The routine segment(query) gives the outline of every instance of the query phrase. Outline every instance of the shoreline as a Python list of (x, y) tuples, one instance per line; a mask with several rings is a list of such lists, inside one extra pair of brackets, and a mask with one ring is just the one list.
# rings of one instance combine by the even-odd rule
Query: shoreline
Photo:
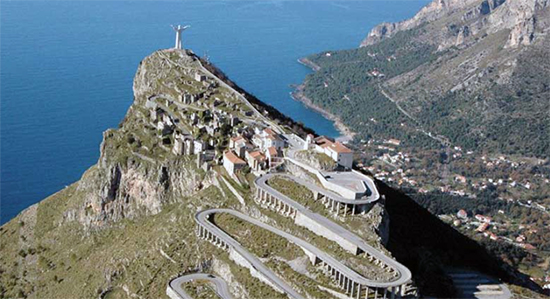
[[(324, 117), (329, 120), (333, 122), (334, 127), (339, 131), (340, 134), (341, 135), (334, 139), (341, 142), (348, 142), (353, 140), (356, 133), (346, 126), (340, 118), (334, 114), (314, 104), (311, 99), (308, 98), (303, 94), (304, 82), (297, 86), (294, 91), (290, 93), (290, 94), (293, 99), (302, 103), (308, 108), (313, 110), (319, 113)], [(298, 63), (299, 63), (309, 68), (315, 72), (322, 68), (316, 64), (308, 59), (304, 57), (297, 59)]]
[(324, 109), (316, 105), (308, 98), (303, 94), (303, 83), (296, 87), (296, 88), (290, 95), (293, 99), (302, 103), (308, 108), (313, 110), (320, 114), (327, 119), (333, 122), (334, 127), (337, 129), (340, 135), (334, 139), (341, 142), (348, 142), (353, 140), (356, 133), (346, 126), (339, 117)]
[(310, 59), (304, 58), (300, 58), (296, 60), (301, 64), (311, 69), (315, 72), (319, 70), (320, 70), (321, 67), (309, 60)]

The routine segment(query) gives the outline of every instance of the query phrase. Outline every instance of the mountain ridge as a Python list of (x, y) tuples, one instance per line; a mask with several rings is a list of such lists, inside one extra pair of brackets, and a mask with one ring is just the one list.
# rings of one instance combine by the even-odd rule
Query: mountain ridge
[[(410, 19), (397, 23), (383, 23), (372, 29), (358, 48), (317, 53), (304, 58), (315, 70), (305, 78), (299, 90), (315, 105), (339, 117), (345, 125), (358, 134), (353, 143), (363, 151), (360, 160), (363, 169), (373, 172), (376, 177), (393, 187), (406, 189), (411, 197), (463, 233), (502, 255), (504, 260), (530, 274), (533, 280), (543, 285), (548, 268), (542, 263), (548, 255), (549, 198), (550, 148), (550, 101), (550, 51), (550, 10), (547, 0), (525, 1), (453, 1), (435, 0)], [(463, 210), (474, 215), (489, 215), (497, 220), (489, 232), (479, 232), (469, 221), (457, 217), (457, 211)], [(529, 245), (516, 241), (526, 234), (530, 235)], [(523, 202), (529, 202), (540, 209), (534, 209)]]

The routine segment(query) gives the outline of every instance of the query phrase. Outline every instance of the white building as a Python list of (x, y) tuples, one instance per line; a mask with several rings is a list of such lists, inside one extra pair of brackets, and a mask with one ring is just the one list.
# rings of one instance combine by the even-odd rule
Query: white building
[(193, 154), (198, 154), (200, 153), (206, 149), (205, 143), (201, 140), (194, 140), (193, 143)]
[[(330, 139), (324, 136), (321, 136), (313, 140), (314, 144), (312, 145), (314, 149), (318, 152), (323, 153), (332, 158), (337, 164), (347, 168), (352, 168), (353, 160), (353, 151), (348, 148), (339, 142), (334, 142)], [(310, 142), (311, 137), (306, 139)]]
[(206, 75), (200, 74), (202, 73), (197, 72), (195, 75), (195, 80), (201, 82), (207, 81), (205, 80), (207, 79)]
[(178, 137), (176, 139), (175, 137), (174, 145), (172, 151), (172, 153), (179, 156), (184, 154), (184, 149), (185, 149), (184, 145), (184, 141), (182, 138)]
[(245, 155), (248, 163), (249, 167), (255, 170), (260, 170), (264, 168), (266, 159), (265, 155), (263, 154), (259, 151), (251, 151), (253, 152), (246, 151)]
[(234, 175), (236, 171), (240, 169), (246, 165), (246, 162), (239, 158), (236, 154), (231, 151), (226, 151), (223, 157), (223, 165), (226, 170), (230, 175)]
[(248, 150), (252, 149), (252, 145), (242, 136), (238, 136), (231, 138), (229, 142), (229, 148), (235, 151), (235, 152), (239, 157), (244, 158), (245, 156), (245, 152)]
[(256, 134), (253, 138), (253, 143), (257, 146), (263, 151), (270, 147), (274, 147), (277, 149), (284, 148), (285, 144), (284, 140), (280, 137), (280, 135), (276, 133), (270, 128), (267, 128), (262, 131)]

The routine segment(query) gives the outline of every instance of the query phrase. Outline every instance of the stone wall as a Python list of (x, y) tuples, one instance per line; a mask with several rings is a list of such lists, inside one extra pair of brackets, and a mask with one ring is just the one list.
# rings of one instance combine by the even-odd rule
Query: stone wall
[(307, 216), (306, 216), (299, 212), (296, 213), (295, 223), (308, 229), (315, 233), (339, 244), (343, 248), (348, 251), (354, 254), (358, 254), (358, 247), (354, 244), (348, 240), (336, 234), (329, 230), (324, 226), (320, 224), (316, 221)]

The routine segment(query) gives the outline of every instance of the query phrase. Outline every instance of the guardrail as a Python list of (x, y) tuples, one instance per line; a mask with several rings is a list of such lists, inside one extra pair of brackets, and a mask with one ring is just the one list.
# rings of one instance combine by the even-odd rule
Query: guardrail
[(407, 273), (396, 272), (393, 268), (384, 265), (383, 260), (378, 260), (372, 255), (369, 259), (389, 272), (394, 274), (395, 280), (389, 282), (373, 280), (362, 276), (323, 251), (303, 240), (283, 231), (268, 225), (258, 220), (234, 210), (226, 209), (212, 209), (197, 213), (195, 217), (198, 226), (197, 235), (223, 249), (228, 250), (233, 260), (250, 269), (253, 276), (257, 277), (285, 293), (292, 298), (303, 298), (295, 290), (279, 278), (260, 261), (230, 236), (210, 221), (210, 216), (217, 213), (227, 213), (274, 233), (297, 245), (309, 256), (312, 263), (321, 267), (325, 274), (333, 278), (339, 287), (352, 297), (361, 298), (390, 298), (400, 297), (403, 285), (409, 281)]
[(293, 218), (296, 224), (307, 228), (315, 233), (328, 239), (336, 242), (343, 248), (355, 254), (364, 253), (368, 259), (383, 268), (393, 273), (395, 278), (394, 280), (385, 282), (373, 281), (362, 281), (362, 284), (367, 287), (383, 288), (385, 289), (389, 288), (393, 290), (392, 294), (401, 292), (392, 288), (400, 288), (408, 284), (412, 277), (411, 273), (408, 268), (394, 260), (365, 242), (353, 233), (328, 219), (311, 211), (270, 186), (267, 184), (268, 180), (279, 174), (268, 174), (255, 180), (256, 190), (255, 198), (261, 204), (287, 217)]

